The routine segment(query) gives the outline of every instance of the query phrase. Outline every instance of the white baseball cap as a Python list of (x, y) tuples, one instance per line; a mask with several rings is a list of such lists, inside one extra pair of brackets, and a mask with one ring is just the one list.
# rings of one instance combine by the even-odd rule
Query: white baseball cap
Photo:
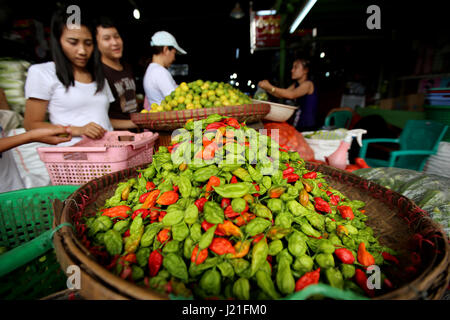
[(150, 44), (152, 46), (171, 46), (175, 48), (178, 52), (182, 54), (186, 54), (187, 52), (181, 48), (178, 44), (176, 40), (169, 32), (163, 31), (158, 31), (152, 36)]

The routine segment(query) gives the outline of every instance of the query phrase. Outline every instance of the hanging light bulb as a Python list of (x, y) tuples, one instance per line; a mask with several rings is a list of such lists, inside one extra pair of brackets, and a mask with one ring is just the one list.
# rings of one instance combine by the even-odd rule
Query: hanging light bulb
[(232, 11), (231, 10), (230, 16), (235, 19), (239, 19), (243, 18), (245, 14), (244, 13), (240, 6), (239, 2), (237, 2), (235, 6)]
[(134, 18), (137, 20), (141, 19), (140, 18), (140, 11), (138, 9), (134, 9), (133, 14)]

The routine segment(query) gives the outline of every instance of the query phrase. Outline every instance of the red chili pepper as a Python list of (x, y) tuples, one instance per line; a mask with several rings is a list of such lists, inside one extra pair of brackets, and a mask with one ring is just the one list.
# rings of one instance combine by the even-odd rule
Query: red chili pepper
[(221, 186), (220, 185), (220, 178), (219, 178), (215, 176), (211, 176), (206, 186), (205, 190), (208, 192), (213, 191), (213, 187)]
[(194, 203), (197, 207), (199, 211), (199, 212), (203, 212), (203, 208), (205, 203), (208, 201), (205, 197), (201, 198), (195, 201)]
[(221, 208), (225, 209), (229, 206), (231, 205), (231, 199), (227, 198), (223, 198), (221, 201)]
[[(204, 231), (206, 231), (210, 228), (214, 226), (215, 224), (210, 223), (205, 220), (201, 223), (201, 227), (202, 227)], [(216, 228), (215, 232), (213, 233), (216, 235), (221, 236), (225, 236), (225, 234)]]
[(162, 222), (162, 221), (164, 217), (167, 213), (166, 211), (161, 211), (159, 212), (158, 221), (161, 222)]
[(169, 233), (170, 231), (170, 229), (166, 228), (159, 232), (157, 236), (157, 240), (161, 243), (165, 243), (170, 237)]
[(124, 205), (120, 205), (114, 207), (102, 210), (102, 216), (107, 216), (113, 218), (119, 217), (122, 218), (127, 218), (131, 209), (129, 206)]
[(320, 188), (324, 185), (321, 183), (322, 182), (318, 183), (318, 187)]
[(130, 231), (128, 228), (128, 231), (127, 229), (123, 235), (124, 238), (130, 236)]
[(229, 253), (233, 254), (235, 253), (235, 249), (229, 240), (228, 240), (224, 238), (214, 238), (211, 243), (209, 247), (210, 250), (219, 255), (221, 255)]
[(232, 207), (230, 204), (229, 206), (225, 208), (224, 213), (226, 217), (230, 218), (234, 218), (240, 215), (239, 213), (233, 211)]
[(172, 154), (173, 148), (173, 146), (168, 146), (167, 148), (170, 154), (171, 152)]
[(178, 192), (179, 188), (178, 186), (173, 186), (173, 190), (174, 192)]
[(315, 203), (315, 208), (316, 210), (321, 212), (330, 213), (331, 211), (330, 205), (323, 199), (319, 197), (315, 197), (314, 199)]
[(411, 251), (411, 261), (414, 266), (416, 266), (421, 264), (421, 257), (418, 253), (413, 251), (412, 253)]
[(347, 219), (352, 220), (354, 219), (354, 215), (351, 207), (347, 206), (338, 206), (337, 208), (343, 219)]
[(330, 197), (330, 201), (332, 205), (338, 205), (338, 204), (340, 201), (340, 197), (337, 195), (331, 195)]
[(264, 238), (264, 234), (258, 234), (252, 237), (253, 240), (252, 243), (255, 244), (257, 243)]
[(313, 179), (317, 178), (317, 172), (312, 171), (312, 172), (305, 173), (303, 176), (304, 179)]
[(150, 254), (148, 263), (149, 267), (149, 275), (152, 277), (156, 276), (158, 273), (160, 269), (163, 262), (163, 257), (161, 253), (157, 250), (155, 250)]
[(233, 176), (230, 181), (230, 184), (238, 183), (237, 177), (235, 176)]
[[(326, 191), (326, 194), (329, 196), (333, 195), (332, 194), (332, 192), (328, 191)], [(320, 188), (320, 187), (319, 186), (319, 188)]]
[(383, 282), (387, 288), (392, 289), (394, 287), (391, 281), (387, 278), (385, 278)]
[(300, 178), (298, 174), (292, 173), (283, 177), (286, 179), (287, 177), (287, 182), (290, 183), (296, 182)]
[(194, 249), (191, 255), (191, 262), (196, 263), (194, 264), (198, 265), (204, 262), (208, 256), (208, 249), (206, 249), (200, 250), (200, 253), (198, 253), (199, 249), (199, 245), (197, 244)]
[(151, 220), (153, 221), (154, 220), (158, 219), (160, 212), (161, 211), (155, 210), (151, 210), (149, 215)]
[(143, 218), (143, 219), (148, 216), (149, 212), (149, 210), (147, 209), (139, 209), (135, 211), (134, 211), (131, 217), (132, 220), (136, 219), (134, 218), (136, 217), (140, 214), (141, 214), (141, 218)]
[(317, 269), (317, 270), (305, 273), (304, 275), (297, 280), (295, 286), (295, 290), (296, 292), (301, 290), (310, 285), (318, 283), (320, 278), (320, 268)]
[(362, 270), (358, 269), (356, 269), (355, 274), (355, 280), (357, 284), (361, 287), (369, 297), (373, 297), (375, 293), (373, 289), (369, 289), (367, 285), (367, 281), (368, 279), (366, 275)]
[(386, 252), (382, 252), (382, 256), (385, 260), (393, 262), (398, 265), (399, 265), (399, 260), (394, 256)]
[(292, 167), (288, 167), (287, 169), (283, 170), (283, 176), (288, 175), (294, 172), (295, 169)]
[(205, 129), (206, 130), (212, 130), (219, 129), (220, 127), (224, 127), (228, 126), (224, 123), (220, 122), (216, 122), (214, 123), (208, 124)]
[(350, 250), (349, 250), (345, 248), (339, 248), (335, 250), (334, 253), (339, 260), (341, 260), (342, 263), (347, 264), (353, 264), (355, 260), (355, 258)]
[(224, 123), (234, 128), (239, 129), (240, 127), (240, 125), (238, 121), (234, 118), (228, 118), (224, 120)]
[(146, 190), (151, 190), (155, 188), (156, 187), (154, 183), (150, 181), (147, 181), (146, 186)]

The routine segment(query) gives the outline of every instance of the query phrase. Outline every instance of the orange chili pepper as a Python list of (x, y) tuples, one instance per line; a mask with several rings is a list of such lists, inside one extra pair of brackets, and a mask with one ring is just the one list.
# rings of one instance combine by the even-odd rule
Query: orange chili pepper
[(170, 205), (175, 203), (178, 201), (179, 197), (178, 193), (174, 191), (166, 191), (157, 199), (156, 203), (162, 205)]
[(148, 209), (154, 206), (158, 197), (160, 193), (160, 190), (156, 189), (156, 190), (151, 191), (147, 197), (146, 198), (141, 208), (146, 209)]
[(165, 228), (159, 232), (157, 236), (157, 240), (161, 243), (163, 243), (167, 241), (170, 237), (169, 233), (170, 231), (170, 229), (169, 228)]
[(247, 240), (245, 241), (238, 241), (234, 246), (236, 252), (234, 254), (230, 254), (229, 257), (232, 258), (241, 258), (248, 254), (251, 245), (251, 241)]
[(246, 212), (242, 213), (241, 214), (241, 215), (234, 220), (234, 222), (237, 226), (241, 226), (246, 224), (251, 220), (257, 217), (253, 214)]
[(343, 235), (343, 234), (347, 235), (349, 234), (347, 228), (344, 226), (343, 225), (339, 225), (336, 230), (338, 235)]
[(125, 261), (127, 261), (131, 263), (136, 263), (137, 261), (136, 254), (134, 253), (130, 253), (126, 255), (122, 258)]
[(131, 208), (129, 206), (123, 205), (119, 205), (121, 206), (117, 206), (110, 208), (102, 210), (102, 216), (107, 216), (113, 218), (117, 217), (126, 218), (129, 216), (129, 212), (131, 212)]
[(270, 199), (271, 198), (278, 198), (285, 192), (285, 188), (281, 187), (276, 187), (278, 188), (271, 189), (269, 192)]
[(357, 256), (358, 258), (358, 262), (367, 267), (375, 264), (375, 260), (373, 256), (366, 250), (364, 241), (359, 244)]
[(219, 255), (230, 253), (234, 254), (235, 253), (235, 249), (229, 240), (228, 240), (224, 238), (214, 238), (211, 243), (209, 247), (210, 250)]
[(220, 178), (219, 178), (216, 176), (211, 176), (206, 186), (206, 191), (208, 192), (213, 191), (213, 187), (216, 187), (220, 185)]
[(242, 237), (243, 234), (242, 233), (239, 227), (235, 225), (230, 221), (229, 220), (225, 220), (223, 224), (218, 224), (217, 226), (217, 230), (221, 232), (227, 236), (231, 236)]

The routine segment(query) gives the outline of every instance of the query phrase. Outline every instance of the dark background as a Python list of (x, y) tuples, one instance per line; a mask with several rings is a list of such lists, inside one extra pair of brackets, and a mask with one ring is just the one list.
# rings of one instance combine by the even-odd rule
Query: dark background
[[(291, 58), (297, 50), (310, 53), (312, 62), (311, 74), (319, 91), (319, 117), (323, 118), (330, 108), (339, 107), (341, 96), (346, 91), (345, 82), (357, 80), (366, 86), (367, 105), (371, 103), (376, 92), (383, 98), (397, 96), (401, 88), (403, 94), (417, 92), (418, 79), (404, 80), (403, 77), (423, 76), (418, 64), (427, 54), (427, 48), (440, 51), (442, 62), (433, 68), (432, 73), (441, 74), (450, 72), (449, 26), (446, 22), (448, 14), (441, 1), (382, 1), (318, 0), (301, 25), (303, 29), (317, 28), (319, 34), (314, 39), (310, 36), (286, 39), (288, 48), (284, 82), (287, 86), (290, 81)], [(14, 21), (21, 19), (34, 19), (42, 22), (45, 27), (49, 27), (51, 14), (58, 5), (78, 4), (91, 15), (108, 15), (116, 21), (124, 41), (124, 59), (133, 65), (139, 88), (144, 71), (150, 40), (153, 33), (160, 30), (166, 30), (175, 36), (180, 46), (189, 53), (184, 56), (177, 56), (176, 64), (189, 64), (189, 74), (185, 77), (175, 77), (176, 82), (199, 80), (228, 81), (235, 71), (238, 75), (241, 90), (253, 94), (254, 90), (246, 86), (249, 79), (254, 83), (266, 78), (275, 84), (279, 84), (279, 48), (250, 52), (249, 15), (249, 1), (151, 1), (139, 0), (99, 1), (36, 1), (0, 0), (0, 28), (2, 34), (0, 56), (11, 56), (25, 58), (34, 62), (49, 60), (49, 56), (39, 59), (35, 53), (36, 43), (7, 40), (5, 35), (15, 28)], [(366, 26), (367, 15), (366, 10), (372, 3), (381, 7), (381, 30), (369, 30)], [(253, 10), (269, 9), (275, 6), (276, 0), (254, 0)], [(238, 2), (246, 15), (241, 20), (232, 19), (229, 14)], [(137, 20), (133, 18), (134, 5), (140, 10), (141, 18)], [(289, 0), (299, 8), (303, 0)], [(327, 54), (323, 60), (319, 56), (323, 50)], [(236, 48), (239, 48), (239, 58), (236, 60)], [(330, 73), (330, 77), (325, 77), (326, 72)]]

